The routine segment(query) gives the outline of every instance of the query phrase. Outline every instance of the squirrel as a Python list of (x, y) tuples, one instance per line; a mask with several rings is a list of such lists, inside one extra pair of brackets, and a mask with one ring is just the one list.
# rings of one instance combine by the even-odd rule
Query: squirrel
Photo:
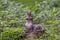
[[(26, 23), (25, 22), (26, 30), (26, 31), (28, 34), (32, 34), (33, 37), (34, 34), (34, 38), (35, 37), (42, 34), (44, 31), (43, 31), (41, 26), (38, 24), (34, 24), (33, 22), (33, 18), (31, 12), (27, 12)], [(30, 36), (31, 36), (31, 35), (30, 35)]]

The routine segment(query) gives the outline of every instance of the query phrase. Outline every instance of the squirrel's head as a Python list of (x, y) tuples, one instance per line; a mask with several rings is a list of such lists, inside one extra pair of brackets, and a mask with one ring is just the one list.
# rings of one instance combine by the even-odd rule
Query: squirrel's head
[(33, 18), (30, 10), (29, 12), (28, 10), (26, 20), (31, 21), (33, 21)]

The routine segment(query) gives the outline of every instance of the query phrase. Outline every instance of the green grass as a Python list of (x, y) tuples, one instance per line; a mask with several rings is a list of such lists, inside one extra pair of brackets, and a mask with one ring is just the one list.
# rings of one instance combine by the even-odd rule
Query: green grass
[[(28, 1), (27, 0), (11, 0), (11, 1), (5, 1), (3, 0), (3, 2), (0, 1), (0, 37), (2, 37), (1, 34), (3, 35), (3, 38), (6, 38), (6, 39), (13, 40), (13, 39), (16, 39), (15, 37), (17, 37), (17, 34), (20, 35), (21, 32), (21, 35), (24, 35), (22, 34), (24, 29), (24, 28), (22, 28), (22, 25), (23, 27), (26, 27), (24, 26), (25, 25), (25, 18), (26, 18), (26, 14), (25, 13), (26, 13), (26, 11), (31, 10), (33, 15), (33, 21), (34, 23), (38, 23), (42, 25), (43, 29), (46, 29), (46, 33), (44, 33), (43, 35), (36, 39), (36, 40), (60, 40), (60, 6), (59, 5), (60, 5), (60, 0), (58, 1), (58, 0), (50, 0), (50, 1), (49, 0), (46, 0), (40, 3), (36, 3), (35, 5), (32, 5), (32, 2), (34, 4), (35, 3), (34, 1), (36, 1), (36, 0), (28, 0)], [(25, 5), (30, 4), (30, 6), (25, 6)], [(23, 3), (23, 7), (22, 4), (20, 4), (21, 1)], [(13, 36), (12, 39), (10, 39), (12, 35)], [(6, 36), (9, 36), (10, 38), (7, 37)], [(13, 1), (16, 1), (13, 3)], [(16, 32), (16, 30), (19, 30)], [(22, 30), (20, 31), (20, 29)], [(8, 31), (6, 32), (6, 30)], [(4, 35), (6, 35), (5, 37)], [(16, 2), (18, 2), (16, 3)], [(10, 30), (10, 29), (12, 29)], [(17, 33), (17, 32), (19, 32)], [(8, 2), (8, 3), (7, 2)], [(19, 5), (20, 4), (20, 5)], [(7, 33), (8, 32), (8, 33)], [(12, 32), (12, 33), (11, 32)], [(11, 34), (10, 33), (11, 33)], [(3, 35), (4, 34), (4, 35)], [(8, 35), (7, 34), (8, 34)], [(17, 38), (18, 39), (18, 38)], [(0, 39), (1, 40), (1, 39)]]
[(35, 1), (36, 1), (40, 2), (44, 0), (12, 0), (10, 1), (20, 2), (24, 4), (32, 4), (33, 3), (34, 5)]

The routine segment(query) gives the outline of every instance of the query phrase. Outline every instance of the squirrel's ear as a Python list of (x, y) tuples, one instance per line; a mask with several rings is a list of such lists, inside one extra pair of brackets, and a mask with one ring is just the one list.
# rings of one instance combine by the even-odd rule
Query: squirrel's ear
[(31, 15), (31, 12), (33, 11), (27, 11), (27, 15)]

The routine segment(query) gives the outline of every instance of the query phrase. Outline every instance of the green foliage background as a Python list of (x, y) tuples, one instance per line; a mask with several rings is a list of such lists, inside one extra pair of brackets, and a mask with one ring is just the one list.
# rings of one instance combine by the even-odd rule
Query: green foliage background
[[(27, 13), (27, 11), (31, 10), (32, 11), (33, 17), (34, 19), (33, 20), (34, 20), (34, 23), (38, 23), (41, 24), (43, 29), (46, 29), (46, 32), (41, 36), (39, 38), (36, 38), (35, 40), (60, 40), (60, 0), (38, 0), (38, 1), (37, 0), (30, 0), (28, 1), (28, 0), (22, 0), (22, 1), (21, 0), (0, 0), (0, 38), (1, 40), (21, 40), (20, 36), (25, 35), (24, 29), (25, 30), (25, 26), (24, 25), (25, 24), (25, 17), (26, 17), (26, 13)], [(22, 28), (22, 27), (24, 27)], [(19, 34), (17, 35), (17, 34)], [(24, 33), (23, 32), (24, 32)], [(19, 36), (18, 36), (19, 35)], [(19, 39), (20, 38), (20, 39)]]

